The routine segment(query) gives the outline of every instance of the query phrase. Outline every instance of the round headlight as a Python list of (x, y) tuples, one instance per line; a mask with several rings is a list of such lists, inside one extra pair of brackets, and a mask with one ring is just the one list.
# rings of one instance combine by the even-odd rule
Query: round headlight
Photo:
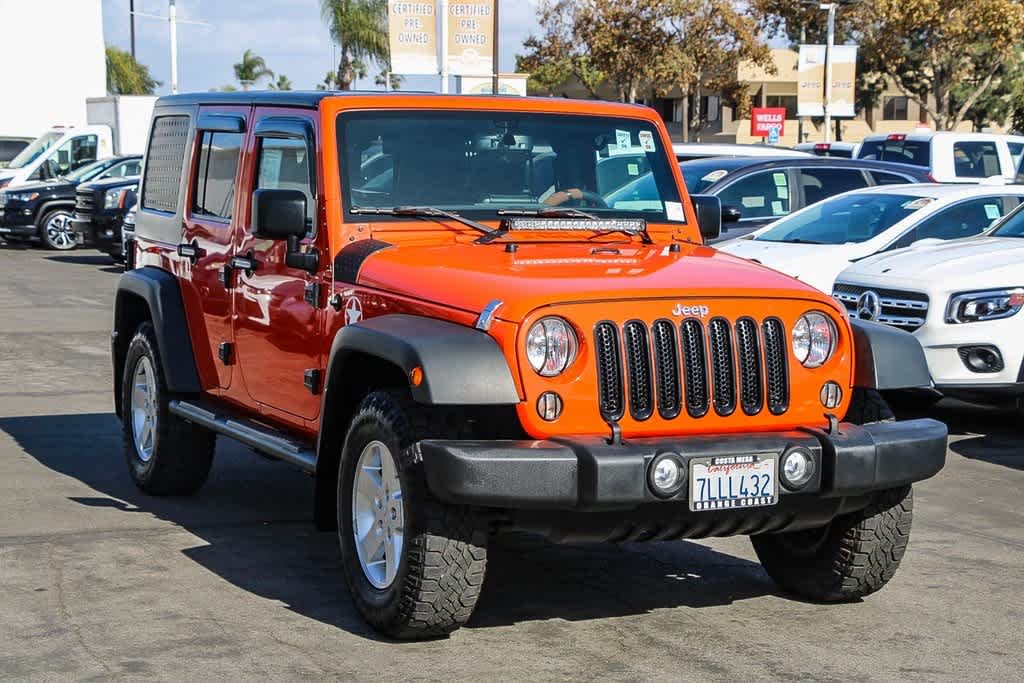
[(793, 352), (799, 362), (806, 367), (811, 368), (820, 367), (831, 357), (836, 348), (837, 336), (836, 327), (829, 317), (822, 313), (816, 312), (810, 312), (803, 315), (797, 322), (792, 331)]
[(560, 374), (571, 365), (576, 356), (578, 345), (577, 338), (571, 327), (565, 320), (555, 317), (548, 317), (536, 322), (529, 330), (526, 341), (526, 354), (531, 367), (539, 374), (546, 377), (552, 377)]

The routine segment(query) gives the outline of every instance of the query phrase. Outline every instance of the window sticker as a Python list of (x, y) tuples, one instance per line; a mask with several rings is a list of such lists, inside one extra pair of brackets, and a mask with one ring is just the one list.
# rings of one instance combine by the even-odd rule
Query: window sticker
[(616, 130), (616, 137), (617, 147), (620, 149), (629, 149), (631, 145), (631, 136), (630, 131)]
[(999, 206), (995, 204), (985, 204), (984, 207), (986, 215), (989, 220), (993, 220), (997, 219), (1001, 217), (1001, 212)]
[(702, 182), (712, 183), (716, 182), (728, 174), (728, 170), (720, 169), (710, 172), (701, 178)]
[(627, 164), (627, 169), (628, 175), (633, 176), (639, 176), (639, 164), (633, 163)]
[[(766, 200), (764, 196), (760, 195), (755, 195), (751, 196), (744, 196), (741, 201), (742, 205), (746, 208), (763, 208), (766, 204)], [(780, 206), (781, 202), (779, 202)]]
[(774, 182), (776, 186), (782, 187), (787, 185), (787, 177), (786, 173), (782, 172), (773, 173)]
[(788, 194), (788, 188), (784, 186), (776, 187), (776, 193), (778, 198), (783, 200), (788, 199), (789, 195)]
[(903, 210), (915, 211), (923, 208), (935, 200), (930, 197), (922, 197), (905, 202), (902, 206)]
[(261, 157), (259, 167), (259, 172), (258, 187), (265, 188), (274, 188), (278, 187), (280, 178), (280, 173), (283, 157), (283, 151), (279, 149), (268, 148), (264, 147), (261, 151)]
[(665, 202), (665, 211), (667, 219), (671, 221), (685, 222), (685, 216), (682, 204), (678, 202)]
[(778, 216), (785, 215), (786, 212), (781, 201), (772, 201), (771, 206), (773, 215)]
[(639, 131), (639, 139), (641, 147), (645, 152), (655, 152), (656, 148), (654, 140), (653, 133), (649, 131)]

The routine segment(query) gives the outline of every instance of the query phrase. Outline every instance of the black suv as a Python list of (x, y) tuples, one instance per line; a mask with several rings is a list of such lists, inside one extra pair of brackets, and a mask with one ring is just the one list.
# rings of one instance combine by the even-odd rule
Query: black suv
[(79, 244), (92, 246), (111, 255), (118, 262), (123, 257), (121, 233), (122, 223), (125, 215), (135, 204), (138, 187), (139, 175), (120, 178), (108, 178), (78, 185), (75, 205), (71, 225)]
[(109, 178), (137, 177), (141, 169), (141, 155), (108, 158), (93, 162), (66, 175), (45, 182), (19, 186), (0, 191), (0, 238), (37, 238), (43, 241), (47, 247), (57, 250), (75, 249), (76, 241), (71, 222), (76, 196), (76, 190), (81, 183)]

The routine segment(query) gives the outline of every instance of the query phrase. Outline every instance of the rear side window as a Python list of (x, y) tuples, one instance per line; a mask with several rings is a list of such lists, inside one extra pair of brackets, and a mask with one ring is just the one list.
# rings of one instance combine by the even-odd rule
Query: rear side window
[(306, 140), (294, 138), (275, 138), (263, 137), (261, 141), (258, 164), (257, 189), (279, 189), (298, 190), (306, 196), (306, 216), (307, 228), (312, 228), (316, 204), (313, 189), (312, 161), (309, 157)]
[(875, 185), (885, 185), (906, 184), (913, 181), (904, 176), (885, 172), (875, 171), (870, 171), (870, 175), (872, 176)]
[(787, 171), (781, 170), (756, 173), (739, 180), (718, 194), (722, 205), (739, 208), (742, 219), (751, 219), (774, 218), (790, 213), (790, 192)]
[(1009, 142), (1007, 143), (1014, 168), (1017, 168), (1020, 164), (1021, 159), (1024, 154), (1024, 143), (1016, 142)]
[(831, 196), (853, 190), (867, 187), (867, 180), (861, 171), (853, 169), (806, 168), (800, 171), (801, 184), (804, 190), (805, 204), (809, 205)]
[(147, 164), (141, 204), (142, 208), (171, 213), (176, 213), (183, 164), (188, 142), (189, 119), (187, 115), (162, 116), (155, 119), (147, 153)]
[(192, 211), (193, 216), (229, 220), (232, 216), (235, 183), (243, 135), (236, 133), (208, 132), (202, 132), (200, 156), (196, 171)]
[(959, 177), (978, 178), (984, 178), (1001, 175), (997, 146), (994, 141), (965, 141), (953, 143), (953, 151), (955, 175)]

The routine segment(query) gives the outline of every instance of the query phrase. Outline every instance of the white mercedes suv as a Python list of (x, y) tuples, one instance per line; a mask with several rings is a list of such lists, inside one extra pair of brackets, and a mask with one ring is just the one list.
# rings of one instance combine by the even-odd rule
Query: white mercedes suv
[(923, 346), (936, 388), (945, 395), (989, 403), (1013, 403), (1024, 406), (1024, 314), (1019, 313), (1024, 306), (1024, 209), (1017, 209), (992, 229), (977, 237), (941, 242), (927, 240), (911, 247), (881, 254), (857, 262), (839, 274), (832, 294), (845, 305), (850, 316), (887, 324), (912, 332)]

